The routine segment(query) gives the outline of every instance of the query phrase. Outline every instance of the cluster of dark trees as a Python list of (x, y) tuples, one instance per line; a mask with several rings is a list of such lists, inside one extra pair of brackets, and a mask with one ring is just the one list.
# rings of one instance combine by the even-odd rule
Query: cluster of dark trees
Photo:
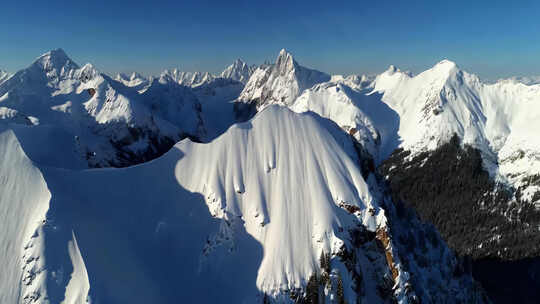
[(406, 214), (408, 208), (412, 207), (421, 219), (434, 225), (451, 248), (459, 254), (477, 258), (495, 257), (509, 260), (540, 256), (540, 234), (537, 229), (540, 222), (540, 213), (532, 203), (514, 197), (514, 191), (496, 184), (482, 166), (482, 158), (479, 151), (470, 146), (461, 146), (458, 137), (454, 136), (451, 141), (430, 152), (425, 152), (408, 159), (410, 152), (398, 148), (378, 169), (378, 173), (385, 177), (398, 213)]

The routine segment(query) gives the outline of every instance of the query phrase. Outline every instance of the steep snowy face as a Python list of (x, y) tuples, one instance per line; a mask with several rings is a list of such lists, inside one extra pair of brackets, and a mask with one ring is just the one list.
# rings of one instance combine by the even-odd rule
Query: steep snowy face
[[(386, 303), (393, 300), (406, 303), (415, 299), (430, 302), (484, 302), (477, 295), (470, 275), (458, 272), (456, 259), (432, 231), (412, 225), (410, 218), (403, 221), (396, 219), (392, 207), (389, 218), (380, 205), (389, 203), (380, 190), (373, 176), (364, 180), (357, 166), (358, 159), (348, 137), (334, 124), (312, 113), (298, 114), (276, 106), (269, 106), (249, 122), (235, 125), (212, 143), (200, 144), (185, 140), (155, 161), (127, 168), (77, 171), (43, 167), (40, 172), (25, 155), (13, 131), (0, 132), (0, 172), (2, 193), (0, 211), (7, 221), (1, 222), (3, 244), (7, 244), (7, 256), (0, 256), (0, 264), (7, 275), (0, 277), (2, 302), (32, 301), (68, 302), (146, 303), (183, 301), (191, 303), (292, 303), (316, 298), (349, 302)], [(405, 248), (411, 237), (421, 248)], [(210, 285), (215, 292), (207, 292)]]
[[(72, 145), (66, 148), (68, 154), (76, 154), (91, 166), (123, 166), (146, 160), (152, 155), (157, 156), (183, 137), (190, 136), (198, 137), (202, 122), (199, 117), (200, 107), (196, 99), (189, 92), (169, 90), (163, 87), (163, 98), (155, 98), (149, 102), (147, 96), (141, 96), (135, 87), (131, 88), (98, 72), (92, 65), (88, 64), (80, 68), (61, 50), (54, 50), (39, 57), (31, 66), (18, 72), (0, 85), (0, 103), (2, 107), (17, 111), (18, 116), (26, 117), (35, 125), (35, 129), (55, 128), (62, 132), (71, 134)], [(155, 103), (166, 99), (168, 106), (175, 101), (175, 109), (169, 108), (171, 112), (161, 111), (156, 115)], [(28, 152), (34, 160), (49, 158), (37, 149)], [(7, 112), (2, 118), (15, 117)], [(55, 163), (48, 165), (61, 166), (68, 165)], [(152, 96), (157, 95), (156, 90), (152, 90)]]
[(292, 55), (283, 49), (277, 58), (275, 64), (261, 67), (254, 71), (241, 94), (237, 100), (239, 102), (255, 105), (257, 109), (261, 109), (271, 104), (290, 106), (295, 100), (305, 89), (310, 89), (314, 84), (325, 82), (330, 80), (330, 76), (321, 72), (300, 66), (294, 59)]
[[(486, 167), (494, 174), (501, 173), (503, 179), (509, 179), (516, 188), (521, 186), (523, 180), (540, 173), (540, 141), (531, 133), (540, 130), (540, 107), (540, 85), (528, 86), (518, 82), (504, 81), (493, 84), (483, 84), (478, 77), (458, 69), (455, 63), (445, 60), (413, 78), (393, 67), (376, 78), (373, 91), (383, 95), (382, 100), (400, 115), (399, 134), (403, 142), (402, 146), (406, 149), (414, 151), (432, 150), (449, 140), (456, 133), (463, 142), (481, 150), (483, 155)], [(525, 191), (529, 198), (539, 189), (537, 185)]]
[(244, 62), (240, 59), (236, 59), (234, 63), (227, 67), (220, 75), (222, 78), (226, 78), (238, 81), (242, 83), (246, 84), (251, 76), (255, 69), (254, 67), (249, 66)]
[[(346, 240), (341, 231), (347, 231), (359, 223), (374, 231), (377, 226), (377, 214), (383, 216), (356, 167), (352, 148), (346, 137), (340, 135), (338, 129), (334, 127), (335, 134), (330, 133), (317, 122), (317, 118), (307, 115), (300, 116), (285, 109), (273, 107), (267, 109), (250, 122), (234, 126), (224, 135), (210, 144), (202, 145), (185, 142), (179, 143), (176, 147), (186, 155), (176, 166), (176, 176), (182, 186), (191, 191), (202, 193), (206, 199), (211, 215), (234, 222), (243, 223), (247, 233), (253, 236), (264, 247), (264, 255), (258, 269), (257, 284), (260, 290), (273, 294), (282, 288), (291, 289), (298, 288), (318, 267), (318, 261), (321, 252), (337, 252)], [(339, 206), (346, 204), (358, 209), (356, 216), (347, 215)], [(348, 146), (349, 154), (335, 147)], [(350, 183), (342, 183), (345, 176)], [(198, 172), (195, 180), (192, 172)], [(292, 229), (292, 223), (299, 220)], [(304, 176), (300, 181), (297, 176)]]
[(47, 295), (44, 264), (46, 261), (35, 259), (44, 253), (43, 242), (38, 237), (41, 232), (39, 228), (45, 219), (51, 195), (41, 173), (26, 155), (13, 131), (6, 129), (0, 124), (0, 190), (1, 194), (0, 199), (0, 222), (2, 250), (0, 254), (0, 266), (3, 272), (0, 278), (0, 303), (29, 303)]

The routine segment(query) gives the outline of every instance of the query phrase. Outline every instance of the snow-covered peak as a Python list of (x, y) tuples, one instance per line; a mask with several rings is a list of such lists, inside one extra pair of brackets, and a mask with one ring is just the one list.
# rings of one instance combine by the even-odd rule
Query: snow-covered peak
[(444, 60), (414, 77), (408, 77), (401, 73), (383, 73), (377, 77), (373, 85), (375, 93), (382, 94), (382, 100), (400, 115), (399, 135), (402, 141), (402, 146), (414, 152), (434, 149), (449, 140), (456, 133), (463, 143), (469, 144), (482, 151), (485, 166), (496, 176), (509, 180), (516, 189), (526, 177), (540, 173), (540, 141), (534, 140), (537, 136), (532, 133), (540, 129), (539, 117), (540, 85), (526, 85), (518, 81), (506, 80), (491, 84), (483, 83), (476, 75), (460, 70), (453, 61)]
[(35, 60), (31, 67), (35, 67), (40, 69), (46, 72), (49, 77), (59, 76), (66, 76), (70, 71), (75, 70), (80, 67), (68, 57), (64, 50), (59, 48), (59, 49), (52, 50), (42, 55)]
[(297, 63), (294, 59), (291, 53), (288, 52), (284, 49), (282, 49), (279, 54), (276, 60), (276, 66), (280, 73), (286, 73), (294, 70), (297, 65)]
[(234, 80), (239, 81), (245, 84), (249, 79), (254, 70), (252, 67), (248, 66), (245, 62), (240, 59), (236, 59), (234, 63), (229, 66), (219, 75), (223, 78), (233, 79)]
[(424, 72), (425, 73), (431, 73), (439, 75), (442, 77), (449, 77), (453, 75), (454, 75), (460, 71), (457, 65), (457, 64), (452, 61), (445, 59), (439, 62), (430, 69)]
[(318, 83), (329, 81), (331, 77), (327, 74), (318, 71), (303, 67), (295, 61), (292, 55), (283, 49), (280, 52), (276, 60), (275, 64), (261, 66), (253, 73), (237, 101), (243, 103), (254, 104), (260, 109), (270, 104), (291, 105), (294, 101), (304, 90), (309, 88)]

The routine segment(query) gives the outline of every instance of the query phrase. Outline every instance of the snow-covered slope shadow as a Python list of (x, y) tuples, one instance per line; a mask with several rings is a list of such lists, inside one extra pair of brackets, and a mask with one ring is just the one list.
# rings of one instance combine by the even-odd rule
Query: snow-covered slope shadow
[[(43, 247), (37, 239), (39, 235), (37, 230), (45, 216), (49, 205), (50, 194), (41, 173), (27, 157), (13, 132), (0, 124), (0, 245), (0, 303), (21, 303), (31, 300), (34, 294), (25, 292), (31, 288), (32, 283), (42, 280), (39, 274), (43, 271), (38, 264), (35, 256), (28, 253), (35, 252), (38, 256)], [(38, 289), (37, 294), (41, 293)]]
[(260, 294), (255, 284), (258, 270), (263, 254), (261, 245), (245, 232), (243, 225), (239, 224), (229, 228), (230, 223), (211, 217), (203, 197), (199, 194), (187, 191), (178, 184), (174, 171), (176, 163), (184, 156), (181, 151), (174, 148), (162, 157), (148, 164), (122, 169), (101, 169), (78, 172), (48, 168), (43, 170), (45, 178), (53, 194), (47, 218), (49, 225), (45, 228), (46, 258), (49, 268), (56, 273), (64, 271), (64, 278), (58, 283), (58, 276), (48, 276), (49, 284), (59, 284), (58, 293), (49, 295), (53, 303), (62, 301), (71, 268), (67, 243), (75, 237), (87, 272), (90, 287), (89, 296), (93, 301), (111, 303), (209, 303), (213, 302), (252, 303)]
[(26, 155), (35, 163), (39, 166), (50, 166), (73, 169), (86, 169), (88, 165), (80, 156), (78, 141), (69, 131), (53, 125), (42, 125), (36, 126), (30, 125), (10, 124), (9, 127), (15, 133), (18, 140)]
[(398, 148), (402, 141), (398, 133), (400, 122), (400, 118), (399, 114), (382, 101), (383, 94), (377, 92), (373, 92), (366, 94), (368, 90), (364, 90), (360, 91), (354, 90), (347, 86), (341, 86), (354, 103), (354, 105), (366, 115), (377, 131), (379, 136), (378, 147), (378, 154), (376, 158), (377, 165), (384, 160), (388, 158), (393, 151)]

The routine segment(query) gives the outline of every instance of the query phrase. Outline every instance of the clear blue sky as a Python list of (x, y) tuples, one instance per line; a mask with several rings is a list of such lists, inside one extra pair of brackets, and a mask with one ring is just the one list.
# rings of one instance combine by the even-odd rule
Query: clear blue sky
[(239, 1), (233, 0), (203, 1), (33, 1), (4, 1), (0, 14), (0, 68), (13, 72), (30, 64), (34, 58), (50, 49), (62, 47), (79, 65), (90, 61), (99, 69), (108, 73), (138, 71), (148, 74), (155, 74), (165, 68), (178, 67), (188, 71), (198, 70), (218, 72), (238, 57), (256, 65), (267, 59), (274, 60), (281, 48), (287, 48), (301, 64), (331, 73), (376, 73), (384, 71), (391, 63), (405, 70), (419, 72), (446, 58), (455, 61), (463, 69), (491, 79), (516, 75), (540, 75), (540, 1), (335, 1)]

